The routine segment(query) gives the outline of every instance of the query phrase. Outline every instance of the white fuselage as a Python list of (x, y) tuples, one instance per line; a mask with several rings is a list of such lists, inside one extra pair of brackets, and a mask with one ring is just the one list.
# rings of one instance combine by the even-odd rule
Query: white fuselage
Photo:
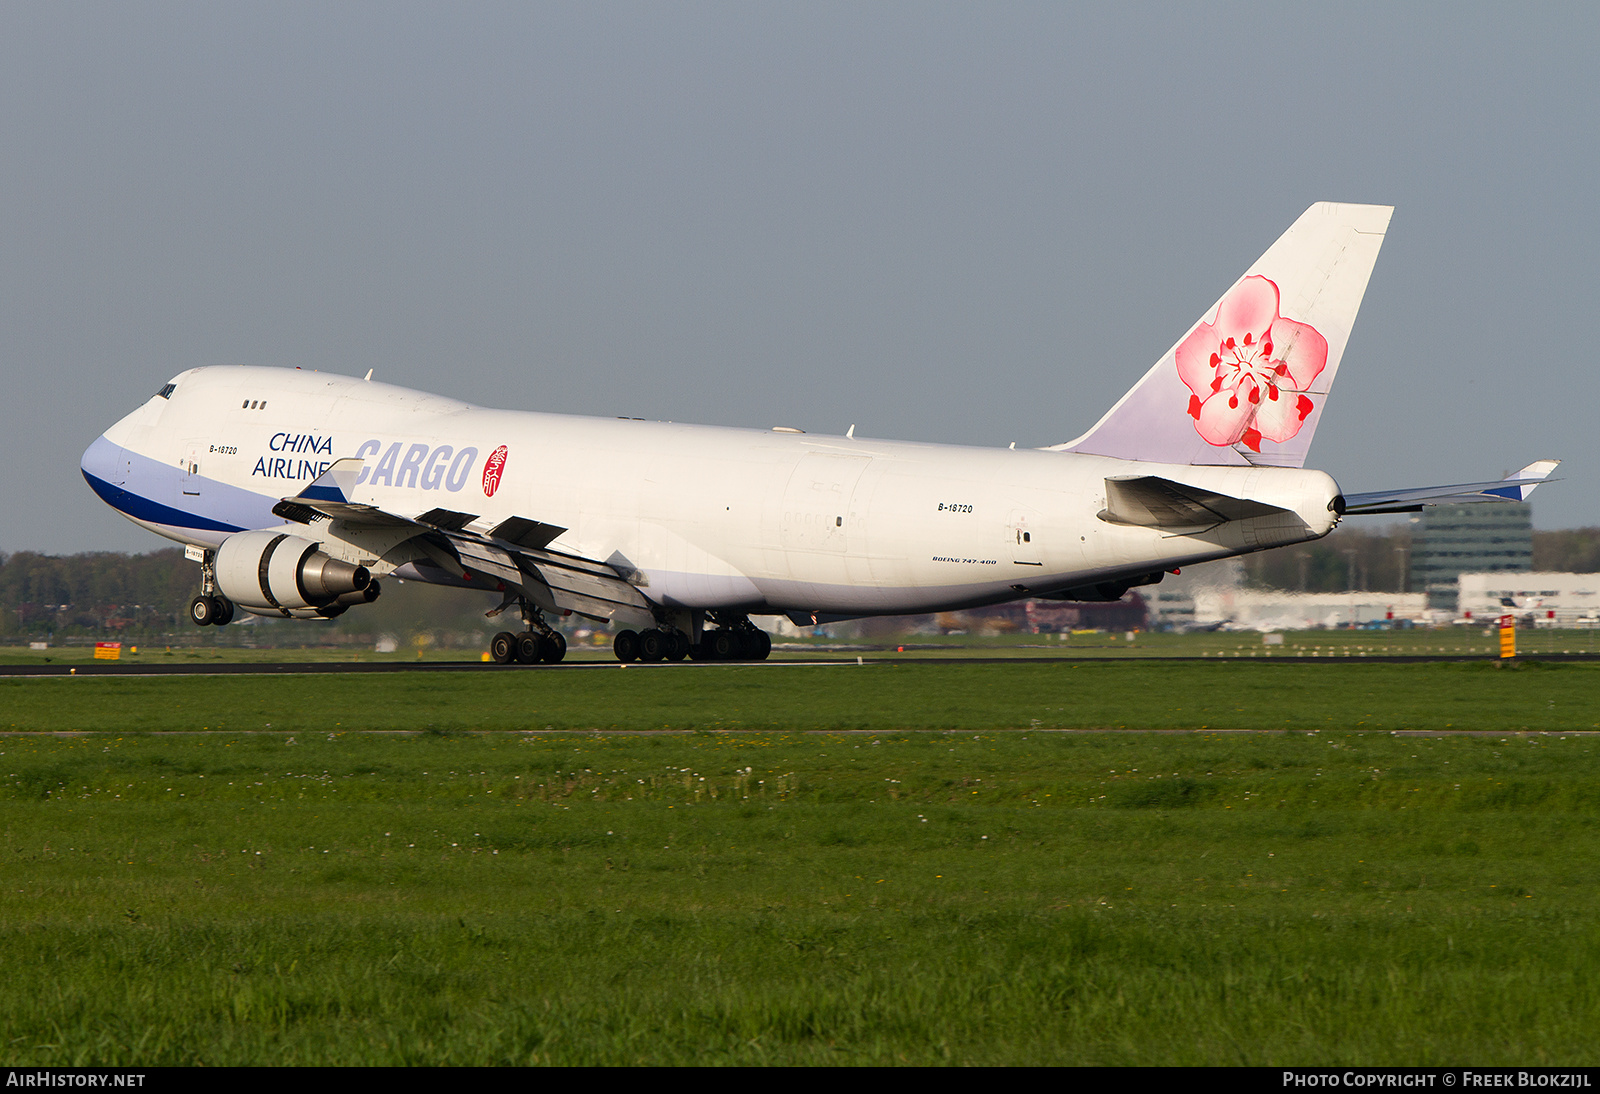
[[(139, 524), (181, 542), (214, 547), (235, 530), (279, 525), (271, 506), (301, 491), (336, 459), (360, 456), (366, 465), (352, 499), (410, 518), (438, 509), (471, 515), (477, 528), (517, 516), (566, 529), (549, 548), (611, 563), (664, 609), (857, 615), (924, 612), (1047, 594), (1325, 535), (1334, 526), (1337, 485), (1323, 472), (1287, 468), (1150, 464), (1056, 451), (995, 449), (485, 409), (449, 399), (337, 375), (254, 367), (208, 367), (176, 376), (169, 397), (155, 397), (107, 431), (84, 456), (85, 475), (106, 500)], [(1102, 520), (1108, 476), (1151, 475), (1292, 511), (1292, 518), (1252, 518), (1183, 534)], [(413, 560), (397, 553), (371, 566), (378, 577)], [(484, 471), (503, 447), (498, 483)], [(359, 543), (342, 548), (346, 556), (373, 552)]]

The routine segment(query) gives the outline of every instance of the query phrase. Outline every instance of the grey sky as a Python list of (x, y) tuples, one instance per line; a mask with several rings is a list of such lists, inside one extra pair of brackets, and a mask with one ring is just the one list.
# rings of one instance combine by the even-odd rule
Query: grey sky
[(207, 362), (271, 364), (364, 374), (493, 406), (813, 430), (1018, 447), (1065, 441), (1089, 426), (1314, 199), (1395, 204), (1396, 213), (1310, 460), (1352, 490), (1490, 478), (1540, 456), (1564, 457), (1563, 480), (1534, 498), (1540, 528), (1600, 523), (1591, 328), (1600, 312), (1595, 204), (1598, 11), (1592, 7), (1416, 5), (1133, 6), (861, 4), (290, 5), (0, 3), (0, 456), (0, 550), (152, 549), (165, 543), (114, 515), (82, 484), (77, 459), (92, 438), (180, 370)]

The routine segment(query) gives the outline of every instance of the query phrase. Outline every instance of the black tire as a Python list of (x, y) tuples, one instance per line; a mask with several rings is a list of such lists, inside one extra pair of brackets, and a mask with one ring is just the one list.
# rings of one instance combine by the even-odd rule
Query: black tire
[(658, 662), (663, 660), (670, 648), (670, 637), (654, 627), (639, 634), (639, 657), (642, 662)]
[(220, 626), (225, 626), (231, 623), (235, 615), (235, 607), (232, 601), (219, 596), (214, 598), (220, 607), (217, 617), (213, 621), (213, 625)]
[(564, 658), (567, 648), (567, 644), (564, 636), (558, 632), (540, 637), (539, 646), (540, 659), (546, 663), (553, 664), (561, 662)]
[(516, 635), (516, 660), (521, 663), (528, 664), (539, 664), (541, 651), (540, 640), (542, 636), (534, 632), (528, 631)]
[(509, 664), (515, 660), (516, 652), (516, 636), (508, 632), (499, 632), (492, 638), (489, 651), (493, 662), (499, 664)]
[(748, 649), (747, 656), (750, 660), (763, 661), (770, 655), (772, 644), (770, 635), (766, 632), (758, 630), (746, 634)]
[(703, 638), (702, 641), (690, 645), (688, 651), (688, 657), (692, 660), (698, 662), (711, 660), (711, 654), (707, 643)]
[(743, 644), (737, 631), (726, 629), (720, 629), (709, 633), (707, 644), (711, 651), (713, 660), (722, 661), (730, 661), (742, 659), (744, 655)]
[(638, 659), (640, 652), (640, 635), (631, 630), (623, 630), (615, 636), (613, 646), (614, 652), (618, 660), (624, 663), (632, 662)]
[(669, 643), (666, 655), (667, 661), (680, 662), (690, 653), (690, 644), (687, 636), (682, 631), (673, 631), (668, 635)]
[(189, 613), (191, 622), (198, 626), (211, 625), (220, 613), (220, 607), (214, 598), (201, 595), (193, 599), (189, 607)]

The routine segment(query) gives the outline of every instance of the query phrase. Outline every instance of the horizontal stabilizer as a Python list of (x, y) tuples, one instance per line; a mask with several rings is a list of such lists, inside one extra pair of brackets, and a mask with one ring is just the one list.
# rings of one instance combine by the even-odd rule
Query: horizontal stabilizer
[(1229, 496), (1155, 476), (1109, 477), (1105, 481), (1107, 505), (1097, 516), (1110, 523), (1168, 529), (1210, 527), (1227, 521), (1282, 514), (1288, 510), (1255, 501)]
[(1499, 481), (1410, 488), (1345, 495), (1343, 512), (1348, 515), (1372, 515), (1390, 513), (1416, 512), (1425, 506), (1447, 503), (1510, 501), (1525, 501), (1537, 486), (1548, 480), (1548, 476), (1559, 464), (1560, 460), (1539, 460)]

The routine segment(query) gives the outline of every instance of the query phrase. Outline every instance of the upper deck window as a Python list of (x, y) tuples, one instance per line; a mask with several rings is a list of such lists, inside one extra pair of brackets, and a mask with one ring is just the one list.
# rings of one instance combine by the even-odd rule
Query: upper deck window
[(158, 396), (166, 399), (170, 399), (171, 394), (175, 391), (176, 385), (173, 383), (167, 383), (157, 392)]

